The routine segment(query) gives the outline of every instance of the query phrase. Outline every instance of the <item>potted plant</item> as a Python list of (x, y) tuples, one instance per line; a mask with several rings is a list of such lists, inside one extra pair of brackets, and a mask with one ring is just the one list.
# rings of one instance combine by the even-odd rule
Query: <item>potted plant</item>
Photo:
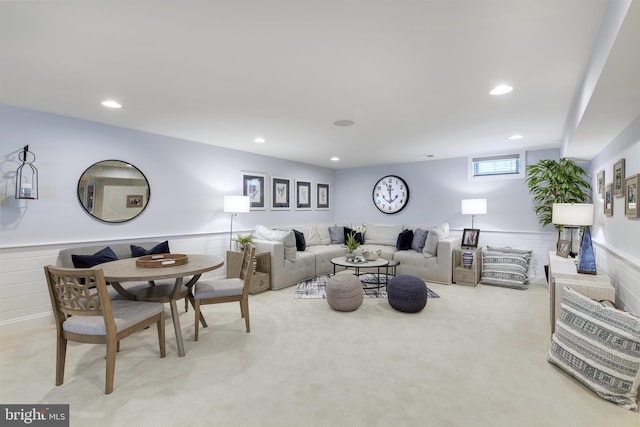
[[(540, 223), (544, 226), (552, 224), (552, 209), (554, 203), (583, 203), (588, 202), (590, 186), (587, 173), (584, 169), (576, 164), (573, 159), (563, 158), (558, 161), (547, 159), (543, 159), (532, 165), (527, 166), (527, 175), (526, 182), (530, 193), (533, 197), (534, 209)], [(558, 233), (557, 243), (560, 239), (560, 235), (563, 225), (555, 224), (554, 226)]]
[(353, 253), (360, 245), (360, 243), (356, 240), (355, 236), (355, 232), (350, 232), (352, 233), (347, 234), (347, 237), (345, 241), (345, 245), (347, 254), (347, 258), (352, 257), (353, 257)]
[(246, 243), (252, 243), (253, 239), (253, 238), (252, 234), (250, 234), (243, 236), (239, 233), (236, 240), (237, 244), (239, 250), (244, 250), (244, 247)]

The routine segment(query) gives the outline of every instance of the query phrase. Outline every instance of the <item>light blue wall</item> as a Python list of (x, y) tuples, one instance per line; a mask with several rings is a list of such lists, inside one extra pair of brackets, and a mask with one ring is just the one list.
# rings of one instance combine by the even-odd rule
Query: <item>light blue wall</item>
[[(487, 198), (487, 215), (476, 215), (474, 225), (483, 230), (506, 231), (538, 231), (542, 230), (533, 211), (529, 194), (524, 179), (505, 179), (477, 182), (468, 182), (467, 177), (467, 157), (459, 158), (341, 170), (336, 171), (336, 181), (340, 187), (336, 190), (335, 217), (337, 222), (358, 224), (362, 223), (377, 224), (436, 225), (446, 221), (453, 228), (468, 228), (472, 225), (470, 216), (461, 214), (461, 200), (471, 198)], [(410, 189), (410, 200), (404, 210), (397, 214), (389, 215), (381, 213), (372, 203), (372, 192), (374, 183), (380, 178), (388, 174), (401, 176), (407, 183)], [(541, 150), (527, 153), (527, 163), (534, 163), (541, 158), (558, 158), (558, 150)]]
[[(230, 215), (223, 212), (223, 194), (241, 194), (241, 171), (261, 172), (267, 175), (330, 183), (334, 189), (334, 170), (249, 153), (91, 122), (6, 106), (0, 106), (1, 176), (0, 204), (1, 245), (5, 247), (37, 244), (212, 233), (228, 231)], [(142, 215), (127, 223), (111, 224), (98, 221), (84, 212), (76, 196), (78, 179), (87, 167), (98, 161), (116, 158), (134, 164), (146, 175), (151, 187), (149, 205)], [(233, 229), (254, 229), (256, 222), (271, 225), (333, 221), (333, 211), (274, 211), (266, 210), (237, 215)], [(15, 172), (18, 166), (17, 154), (27, 143), (37, 157), (35, 164), (39, 171), (39, 201), (14, 200)]]
[[(460, 158), (340, 170), (334, 170), (122, 128), (7, 106), (0, 106), (0, 140), (2, 144), (2, 196), (0, 221), (3, 247), (53, 243), (153, 237), (227, 232), (230, 215), (223, 212), (223, 195), (241, 193), (241, 171), (259, 172), (271, 176), (331, 183), (331, 211), (253, 211), (248, 214), (239, 214), (234, 223), (234, 230), (253, 229), (258, 223), (272, 226), (324, 222), (383, 224), (433, 225), (447, 221), (455, 230), (471, 226), (471, 218), (460, 214), (460, 201), (465, 198), (488, 198), (488, 214), (476, 217), (475, 226), (487, 231), (541, 231), (531, 207), (531, 201), (523, 179), (467, 182), (467, 158)], [(77, 182), (84, 170), (93, 163), (108, 159), (124, 160), (137, 166), (151, 182), (151, 195), (148, 207), (142, 215), (127, 223), (110, 224), (97, 221), (83, 211), (76, 196)], [(408, 206), (398, 215), (384, 215), (373, 206), (371, 194), (375, 182), (387, 173), (402, 176), (410, 185), (411, 197)], [(26, 143), (36, 155), (40, 178), (40, 199), (36, 201), (15, 200), (13, 196), (18, 152)], [(527, 152), (528, 163), (544, 158), (558, 158), (558, 150)]]

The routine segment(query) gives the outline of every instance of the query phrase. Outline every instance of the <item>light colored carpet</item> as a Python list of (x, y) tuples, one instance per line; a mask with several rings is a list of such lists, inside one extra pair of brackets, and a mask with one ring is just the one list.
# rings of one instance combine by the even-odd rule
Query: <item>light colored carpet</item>
[(180, 315), (187, 356), (178, 358), (172, 324), (167, 320), (167, 358), (159, 359), (154, 328), (124, 340), (116, 364), (115, 390), (111, 396), (104, 395), (104, 347), (73, 344), (69, 345), (65, 385), (54, 386), (55, 333), (53, 327), (21, 336), (0, 338), (0, 402), (5, 403), (70, 403), (72, 426), (392, 426), (486, 426), (639, 427), (640, 415), (602, 400), (546, 361), (549, 339), (549, 297), (546, 285), (532, 284), (529, 292), (486, 286), (471, 287), (429, 284), (442, 298), (430, 299), (425, 310), (414, 315), (394, 311), (384, 299), (367, 298), (355, 312), (336, 312), (323, 300), (294, 300), (295, 287), (250, 296), (251, 333), (245, 333), (238, 304), (217, 304), (203, 308), (210, 327), (200, 330), (200, 342), (193, 342), (193, 311)]

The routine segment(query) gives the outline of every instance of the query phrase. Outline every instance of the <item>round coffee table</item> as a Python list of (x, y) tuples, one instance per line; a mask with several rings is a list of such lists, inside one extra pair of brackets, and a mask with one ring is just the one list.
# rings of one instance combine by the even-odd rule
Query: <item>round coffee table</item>
[[(389, 260), (381, 258), (371, 261), (364, 260), (355, 262), (348, 261), (345, 256), (332, 258), (330, 261), (334, 267), (334, 276), (336, 273), (336, 265), (348, 268), (354, 268), (356, 277), (361, 275), (360, 270), (362, 268), (377, 268), (377, 280), (374, 282), (364, 281), (360, 280), (363, 282), (363, 288), (368, 289), (376, 288), (377, 289), (386, 285), (386, 280), (383, 282), (380, 281), (380, 270), (383, 266), (385, 269), (385, 278), (388, 271)], [(364, 286), (365, 285), (371, 285), (369, 286)]]

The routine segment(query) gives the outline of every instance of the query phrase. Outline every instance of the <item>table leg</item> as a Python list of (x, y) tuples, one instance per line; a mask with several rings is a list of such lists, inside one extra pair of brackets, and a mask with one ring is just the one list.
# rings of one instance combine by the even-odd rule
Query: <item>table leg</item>
[(178, 350), (178, 355), (181, 357), (185, 356), (185, 352), (184, 348), (183, 341), (179, 319), (179, 315), (177, 307), (176, 300), (171, 298), (170, 304), (175, 333)]

